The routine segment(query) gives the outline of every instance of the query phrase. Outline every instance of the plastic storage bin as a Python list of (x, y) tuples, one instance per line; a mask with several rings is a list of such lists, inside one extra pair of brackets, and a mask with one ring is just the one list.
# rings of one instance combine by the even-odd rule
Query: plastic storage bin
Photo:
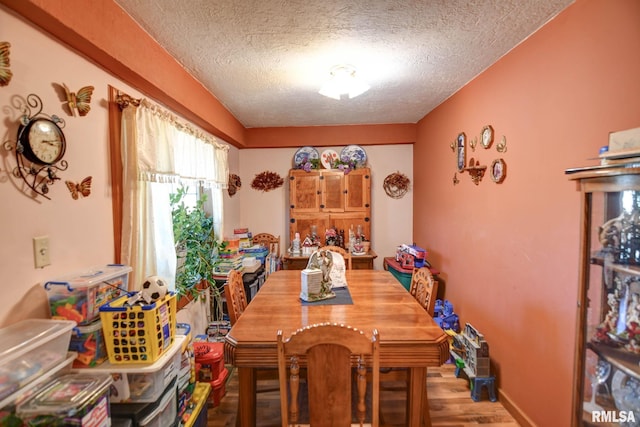
[(37, 319), (27, 319), (4, 328), (0, 329), (0, 399), (3, 399), (25, 386), (66, 359), (72, 330), (76, 322), (65, 320)]
[[(181, 346), (186, 337), (182, 336), (176, 336), (174, 344), (154, 363), (143, 365), (135, 363), (129, 364), (112, 364), (108, 361), (95, 368), (89, 369), (90, 373), (111, 374), (113, 378), (113, 382), (110, 392), (110, 403), (143, 403), (156, 402), (161, 396), (166, 387), (176, 379), (180, 370), (182, 357)], [(76, 370), (77, 373), (85, 370)]]
[(191, 400), (190, 404), (186, 412), (182, 416), (181, 421), (185, 427), (207, 427), (208, 411), (207, 403), (211, 390), (211, 385), (208, 383), (196, 383)]
[(129, 296), (125, 295), (100, 307), (100, 314), (109, 361), (113, 364), (144, 363), (151, 363), (155, 361), (170, 347), (174, 340), (176, 329), (176, 296), (174, 292), (169, 292), (165, 297), (151, 304), (130, 306), (126, 304)]
[(93, 367), (99, 365), (107, 359), (107, 356), (101, 321), (98, 319), (87, 326), (79, 326), (73, 329), (69, 346), (69, 350), (79, 353), (73, 364), (74, 367)]
[(130, 420), (133, 427), (166, 427), (175, 426), (177, 419), (177, 393), (175, 379), (163, 392), (160, 398), (155, 402), (143, 404), (111, 404), (111, 413), (114, 420)]
[(4, 420), (1, 414), (9, 415), (9, 413), (14, 414), (15, 410), (15, 404), (26, 396), (32, 390), (37, 388), (59, 375), (71, 372), (73, 362), (77, 356), (77, 352), (67, 352), (66, 359), (39, 375), (31, 382), (10, 395), (0, 400), (0, 426), (4, 426)]
[(26, 425), (58, 426), (109, 427), (111, 423), (109, 410), (110, 406), (109, 399), (109, 387), (112, 381), (110, 375), (82, 374), (67, 374), (53, 380), (48, 383), (24, 402), (18, 405), (15, 413)]
[(399, 262), (392, 258), (384, 258), (384, 268), (390, 272), (402, 285), (408, 292), (410, 289), (413, 271), (413, 269), (407, 269), (403, 268)]
[(127, 292), (128, 280), (128, 273), (133, 269), (128, 266), (111, 264), (101, 267), (94, 267), (85, 271), (46, 282), (44, 287), (48, 294), (50, 309), (52, 318), (74, 320), (79, 326), (89, 325), (99, 317), (99, 307)]

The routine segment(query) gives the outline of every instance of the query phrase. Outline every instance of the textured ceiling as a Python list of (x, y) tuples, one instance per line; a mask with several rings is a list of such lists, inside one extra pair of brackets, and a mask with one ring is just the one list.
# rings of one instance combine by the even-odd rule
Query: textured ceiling
[[(245, 127), (313, 126), (318, 125), (408, 123), (416, 122), (568, 6), (573, 0), (361, 0), (115, 0), (118, 4), (230, 110)], [(323, 97), (317, 93), (332, 66), (343, 63), (353, 65), (361, 78), (371, 85), (371, 89), (357, 98), (338, 100)]]

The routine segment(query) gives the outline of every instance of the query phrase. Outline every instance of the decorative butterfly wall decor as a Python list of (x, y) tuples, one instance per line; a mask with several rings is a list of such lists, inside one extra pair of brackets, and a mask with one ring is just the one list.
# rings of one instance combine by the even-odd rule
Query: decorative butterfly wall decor
[(75, 183), (71, 181), (65, 181), (66, 184), (71, 194), (71, 196), (75, 201), (80, 197), (78, 196), (87, 197), (90, 195), (91, 189), (92, 176), (85, 177), (80, 183)]
[(79, 116), (84, 116), (88, 114), (91, 108), (90, 107), (91, 98), (94, 88), (93, 86), (86, 86), (81, 88), (75, 93), (70, 91), (70, 89), (63, 83), (62, 85), (64, 89), (66, 98), (66, 102), (69, 109), (71, 113), (75, 118), (76, 114), (76, 109)]
[(7, 86), (11, 79), (13, 74), (9, 68), (10, 64), (10, 60), (9, 56), (10, 50), (9, 51), (10, 46), (11, 46), (9, 42), (3, 42), (0, 42), (0, 86)]

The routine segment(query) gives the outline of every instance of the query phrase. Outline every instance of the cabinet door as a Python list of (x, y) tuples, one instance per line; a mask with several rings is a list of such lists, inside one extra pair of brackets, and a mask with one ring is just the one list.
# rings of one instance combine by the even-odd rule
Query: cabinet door
[(321, 199), (320, 209), (324, 212), (344, 212), (345, 208), (345, 175), (339, 171), (322, 171), (320, 179)]
[(290, 242), (292, 242), (297, 231), (300, 235), (302, 241), (306, 236), (311, 234), (311, 226), (316, 225), (317, 229), (317, 233), (323, 243), (326, 229), (330, 227), (329, 220), (329, 214), (292, 214), (290, 221)]
[(289, 175), (290, 195), (289, 199), (290, 205), (290, 209), (292, 213), (305, 213), (320, 212), (321, 197), (320, 186), (320, 172), (316, 171), (306, 172), (302, 170), (292, 170)]
[[(604, 411), (629, 415), (619, 407), (630, 402), (640, 402), (640, 275), (640, 174), (612, 168), (611, 173), (601, 170), (579, 180), (582, 193), (582, 226), (578, 305), (578, 324), (576, 332), (576, 346), (574, 379), (575, 385), (572, 426), (593, 425), (593, 416), (603, 415)], [(640, 419), (640, 411), (636, 409), (636, 419)], [(624, 406), (625, 410), (633, 408)]]
[(370, 171), (367, 167), (363, 169), (357, 169), (348, 173), (344, 176), (345, 184), (345, 211), (351, 212), (356, 211), (366, 211), (370, 209), (370, 202), (371, 186)]
[(355, 212), (344, 213), (334, 213), (330, 214), (330, 225), (335, 227), (339, 230), (344, 230), (345, 234), (345, 241), (346, 239), (348, 242), (349, 230), (352, 227), (355, 233), (359, 224), (362, 228), (365, 238), (370, 239), (370, 233), (371, 227), (370, 218), (365, 213)]

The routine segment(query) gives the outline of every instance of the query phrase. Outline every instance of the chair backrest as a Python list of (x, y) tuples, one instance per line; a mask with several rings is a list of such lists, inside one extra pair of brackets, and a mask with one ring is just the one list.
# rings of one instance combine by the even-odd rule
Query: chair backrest
[(234, 325), (247, 306), (248, 305), (241, 271), (236, 270), (230, 270), (227, 283), (224, 285), (224, 289), (228, 312), (231, 324)]
[(352, 258), (350, 253), (346, 250), (338, 246), (334, 246), (330, 245), (329, 246), (325, 246), (318, 249), (321, 250), (330, 250), (328, 251), (339, 253), (344, 259), (346, 268), (350, 270), (352, 269)]
[(434, 278), (427, 266), (413, 269), (412, 279), (411, 281), (410, 292), (429, 314), (430, 316), (434, 316), (434, 310), (437, 293), (438, 283)]
[(267, 247), (269, 249), (270, 253), (274, 254), (279, 257), (280, 255), (280, 236), (275, 236), (271, 234), (267, 233), (258, 233), (252, 237), (252, 241), (254, 245), (257, 244)]
[[(306, 363), (306, 373), (308, 392), (309, 424), (315, 427), (336, 426), (352, 426), (352, 364), (356, 361), (356, 390), (357, 394), (356, 411), (357, 422), (363, 426), (367, 409), (367, 368), (370, 368), (370, 408), (371, 426), (379, 427), (379, 334), (375, 328), (369, 338), (363, 332), (348, 326), (332, 323), (324, 323), (308, 326), (298, 330), (285, 340), (280, 329), (277, 334), (278, 362), (281, 406), (282, 426), (298, 425), (300, 412), (300, 389), (299, 372), (302, 358)], [(370, 366), (365, 365), (365, 360), (370, 360)]]

